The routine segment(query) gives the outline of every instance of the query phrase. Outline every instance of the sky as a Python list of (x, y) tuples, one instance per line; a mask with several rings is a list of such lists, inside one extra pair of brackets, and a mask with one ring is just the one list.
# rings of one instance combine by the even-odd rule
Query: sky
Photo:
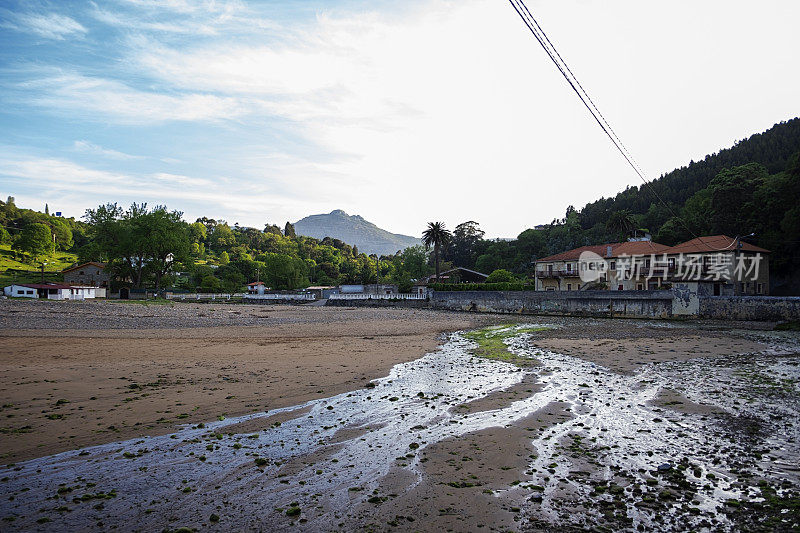
[[(641, 183), (581, 104), (506, 0), (293, 0), (289, 1), (201, 0), (0, 0), (0, 196), (14, 196), (18, 206), (82, 217), (85, 210), (107, 202), (144, 202), (182, 211), (189, 222), (203, 215), (259, 228), (341, 208), (393, 232), (419, 236), (428, 221), (443, 221), (450, 228), (469, 219), (479, 222), (489, 237), (516, 237), (523, 229), (563, 217), (568, 205), (580, 206)], [(639, 0), (527, 0), (527, 5), (596, 104), (651, 179), (800, 114), (798, 57), (800, 5), (796, 0), (643, 2)]]

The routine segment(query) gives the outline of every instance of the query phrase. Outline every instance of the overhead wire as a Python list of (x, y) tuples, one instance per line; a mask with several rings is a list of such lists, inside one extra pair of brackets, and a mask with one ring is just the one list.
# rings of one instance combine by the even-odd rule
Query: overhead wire
[(652, 194), (685, 228), (690, 234), (710, 249), (716, 251), (722, 251), (729, 250), (734, 243), (724, 248), (715, 248), (707, 243), (691, 229), (684, 219), (676, 213), (672, 207), (661, 197), (629, 151), (579, 81), (539, 24), (523, 0), (509, 0), (511, 5), (575, 93), (606, 135)]

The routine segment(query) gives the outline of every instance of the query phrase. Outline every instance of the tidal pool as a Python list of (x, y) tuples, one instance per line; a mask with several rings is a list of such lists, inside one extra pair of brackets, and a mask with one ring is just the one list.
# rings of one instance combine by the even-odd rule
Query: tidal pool
[[(621, 375), (587, 361), (535, 348), (536, 331), (546, 323), (486, 329), (479, 334), (508, 348), (509, 358), (476, 357), (475, 334), (453, 333), (440, 349), (417, 360), (395, 366), (387, 377), (375, 381), (363, 389), (293, 407), (185, 427), (174, 434), (126, 441), (58, 454), (2, 468), (2, 529), (70, 530), (96, 528), (146, 531), (181, 528), (338, 530), (344, 526), (351, 505), (392, 499), (380, 482), (393, 468), (409, 472), (408, 490), (425, 475), (419, 456), (427, 446), (487, 428), (512, 424), (558, 401), (571, 414), (530, 437), (536, 453), (516, 484), (505, 492), (521, 502), (519, 528), (603, 525), (613, 529), (732, 529), (760, 512), (774, 529), (798, 527), (797, 510), (800, 358), (785, 348), (781, 352), (644, 365), (632, 375)], [(457, 407), (513, 387), (527, 377), (537, 379), (537, 389), (502, 407), (475, 412)]]

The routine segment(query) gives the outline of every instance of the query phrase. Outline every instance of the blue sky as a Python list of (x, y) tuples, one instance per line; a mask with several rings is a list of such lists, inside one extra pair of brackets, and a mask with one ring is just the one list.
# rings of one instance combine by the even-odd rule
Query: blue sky
[[(16, 196), (18, 205), (81, 216), (85, 209), (107, 202), (165, 204), (192, 219), (205, 215), (256, 227), (340, 208), (362, 216), (392, 231), (417, 235), (428, 220), (443, 220), (450, 226), (477, 219), (491, 236), (514, 236), (525, 228), (562, 216), (566, 208), (612, 194), (638, 181), (585, 112), (505, 0), (295, 1), (112, 0), (91, 2), (0, 1), (0, 194)], [(800, 113), (796, 62), (800, 39), (792, 24), (800, 15), (797, 2), (676, 1), (667, 5), (646, 2), (585, 0), (531, 1), (527, 2), (610, 122), (652, 178)]]

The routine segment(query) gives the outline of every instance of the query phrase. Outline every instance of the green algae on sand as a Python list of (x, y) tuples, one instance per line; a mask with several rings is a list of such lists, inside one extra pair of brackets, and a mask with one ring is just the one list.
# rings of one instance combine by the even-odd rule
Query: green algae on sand
[(473, 354), (480, 357), (511, 363), (520, 366), (530, 366), (536, 362), (532, 359), (518, 356), (511, 352), (506, 341), (521, 334), (527, 334), (552, 329), (551, 327), (520, 324), (499, 326), (492, 326), (462, 333), (463, 337), (476, 343), (477, 347), (472, 350)]

